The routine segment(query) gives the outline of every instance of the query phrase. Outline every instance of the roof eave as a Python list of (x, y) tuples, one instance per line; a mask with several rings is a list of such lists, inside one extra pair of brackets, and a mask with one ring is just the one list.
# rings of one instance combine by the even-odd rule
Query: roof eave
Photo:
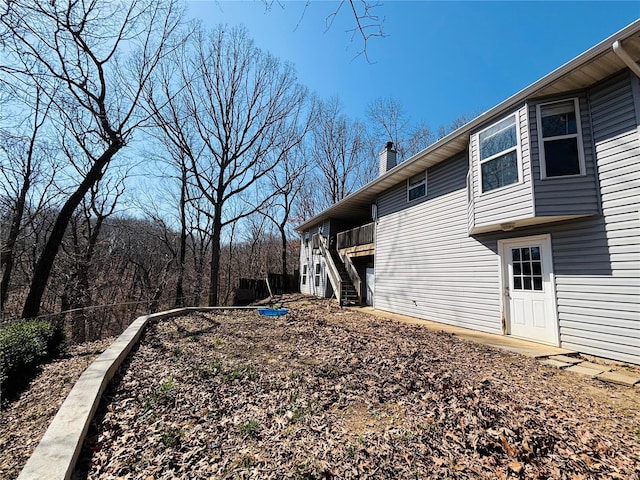
[(533, 96), (539, 91), (576, 69), (611, 49), (614, 42), (625, 40), (640, 30), (640, 18), (594, 46), (508, 98), (494, 107), (488, 110), (466, 124), (460, 127), (369, 183), (296, 227), (295, 231), (302, 231), (330, 217), (331, 211), (347, 205), (355, 199), (363, 195), (363, 192), (370, 191), (396, 174), (462, 136), (467, 135), (482, 124), (516, 105)]

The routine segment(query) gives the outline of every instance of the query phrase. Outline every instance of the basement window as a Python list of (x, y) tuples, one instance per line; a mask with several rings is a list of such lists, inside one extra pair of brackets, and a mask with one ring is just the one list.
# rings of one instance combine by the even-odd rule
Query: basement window
[(302, 281), (302, 285), (306, 285), (307, 279), (307, 265), (303, 265)]
[(318, 287), (320, 286), (321, 274), (321, 267), (320, 263), (316, 263), (315, 266), (315, 286)]
[(412, 201), (425, 196), (426, 194), (426, 171), (412, 177), (407, 180), (407, 201)]
[(580, 122), (578, 98), (537, 105), (537, 122), (540, 153), (541, 179), (547, 178), (584, 175), (585, 171)]

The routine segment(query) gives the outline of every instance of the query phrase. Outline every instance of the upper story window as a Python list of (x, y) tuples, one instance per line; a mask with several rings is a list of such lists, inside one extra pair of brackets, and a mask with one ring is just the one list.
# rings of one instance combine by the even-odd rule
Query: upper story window
[(478, 137), (480, 166), (482, 193), (487, 192), (519, 182), (519, 154), (516, 118), (515, 114), (500, 121), (479, 133)]
[(407, 184), (407, 200), (410, 201), (426, 196), (426, 171), (423, 172), (408, 179)]
[(541, 178), (581, 175), (585, 173), (581, 133), (578, 99), (572, 99), (537, 105), (537, 119), (540, 150)]

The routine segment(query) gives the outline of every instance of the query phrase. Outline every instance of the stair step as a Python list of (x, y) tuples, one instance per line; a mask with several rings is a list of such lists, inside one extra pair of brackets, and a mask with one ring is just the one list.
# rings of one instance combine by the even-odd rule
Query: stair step
[(334, 250), (329, 250), (329, 253), (338, 272), (341, 283), (341, 305), (359, 305), (359, 296), (350, 278), (349, 273), (338, 253)]

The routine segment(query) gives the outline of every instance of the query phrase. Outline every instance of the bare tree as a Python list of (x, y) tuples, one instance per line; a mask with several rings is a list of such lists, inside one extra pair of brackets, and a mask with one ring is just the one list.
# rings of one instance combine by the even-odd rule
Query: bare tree
[(392, 141), (397, 152), (398, 163), (403, 161), (422, 150), (432, 143), (435, 138), (429, 127), (424, 124), (414, 125), (399, 100), (389, 97), (376, 99), (368, 105), (367, 114), (372, 126), (371, 134), (373, 151), (371, 155), (377, 166), (377, 153), (387, 141)]
[(351, 120), (341, 113), (341, 106), (337, 97), (325, 102), (320, 102), (316, 115), (316, 121), (312, 130), (311, 148), (310, 153), (318, 177), (315, 181), (324, 195), (320, 199), (322, 208), (337, 202), (364, 184), (362, 174), (365, 156), (365, 128), (360, 122)]
[(277, 228), (280, 236), (281, 248), (281, 274), (285, 276), (288, 272), (287, 260), (288, 232), (292, 218), (293, 211), (304, 184), (306, 172), (306, 167), (304, 160), (299, 151), (295, 151), (283, 158), (278, 167), (268, 174), (271, 189), (273, 193), (272, 202), (260, 212), (272, 221)]
[(196, 154), (193, 150), (195, 130), (186, 109), (187, 105), (183, 97), (174, 95), (174, 88), (181, 89), (174, 84), (181, 81), (178, 69), (180, 58), (173, 57), (159, 69), (146, 93), (147, 108), (152, 118), (154, 128), (150, 129), (150, 134), (160, 142), (169, 158), (168, 165), (173, 171), (168, 174), (177, 180), (179, 187), (178, 199), (179, 243), (177, 261), (179, 270), (176, 285), (174, 307), (184, 306), (184, 278), (187, 248), (187, 211), (192, 198), (192, 190), (190, 186), (191, 173), (190, 166), (193, 162)]
[[(6, 128), (0, 131), (0, 178), (2, 179), (0, 193), (7, 201), (7, 209), (10, 213), (10, 225), (6, 238), (0, 249), (0, 268), (2, 275), (0, 282), (0, 312), (4, 311), (9, 291), (14, 265), (17, 255), (16, 246), (24, 227), (25, 210), (29, 209), (29, 197), (36, 185), (39, 190), (39, 201), (32, 203), (33, 211), (38, 212), (46, 203), (56, 170), (55, 153), (43, 134), (44, 126), (49, 110), (49, 104), (41, 91), (37, 87), (33, 93), (12, 88), (12, 95), (15, 106), (20, 113), (26, 110), (27, 118), (20, 118), (15, 128)], [(29, 104), (24, 102), (32, 102), (33, 110), (29, 110)]]
[(466, 113), (461, 115), (457, 117), (448, 125), (441, 125), (438, 129), (438, 140), (444, 137), (448, 134), (456, 130), (464, 125), (479, 115), (482, 111), (475, 113)]
[(83, 310), (94, 304), (90, 278), (94, 257), (105, 221), (114, 214), (116, 206), (124, 191), (125, 175), (118, 178), (103, 178), (91, 187), (90, 191), (72, 217), (68, 231), (70, 239), (68, 247), (62, 244), (63, 250), (71, 259), (68, 271), (69, 280), (63, 294), (62, 311), (72, 310), (72, 339), (76, 342), (83, 342), (87, 340), (95, 340), (96, 336), (95, 319), (91, 313)]
[(195, 198), (189, 203), (192, 208), (186, 209), (187, 219), (187, 245), (188, 257), (191, 261), (193, 276), (192, 283), (193, 287), (192, 294), (194, 305), (201, 305), (205, 291), (205, 282), (206, 272), (205, 268), (207, 263), (206, 259), (210, 252), (211, 246), (212, 215), (208, 209), (209, 205), (201, 198)]
[(369, 63), (371, 62), (368, 53), (368, 43), (371, 38), (385, 36), (383, 29), (384, 18), (376, 14), (374, 10), (382, 6), (381, 2), (365, 0), (341, 0), (338, 6), (326, 19), (327, 29), (331, 28), (335, 19), (343, 8), (348, 8), (355, 22), (355, 26), (347, 31), (351, 34), (352, 41), (357, 35), (362, 41), (362, 48), (356, 56), (364, 55)]
[(109, 1), (105, 0), (62, 2), (38, 0), (14, 0), (7, 3), (0, 19), (3, 28), (9, 33), (2, 45), (8, 62), (0, 68), (10, 76), (37, 84), (57, 111), (91, 166), (63, 204), (37, 263), (22, 314), (23, 318), (37, 316), (54, 261), (73, 213), (92, 186), (101, 179), (114, 156), (123, 148), (141, 121), (139, 103), (142, 91), (158, 63), (173, 46), (172, 36), (181, 17), (173, 2), (158, 0)]
[[(339, 17), (346, 11), (353, 21), (353, 27), (347, 29), (347, 33), (351, 35), (351, 43), (358, 37), (362, 42), (362, 47), (356, 55), (356, 57), (364, 55), (367, 61), (371, 63), (369, 56), (368, 45), (369, 40), (376, 37), (385, 37), (384, 28), (383, 30), (385, 18), (376, 13), (378, 9), (384, 6), (382, 2), (367, 0), (340, 0), (337, 5), (325, 18), (325, 22), (326, 30), (332, 29), (335, 20)], [(284, 9), (284, 2), (281, 0), (263, 0), (267, 10), (271, 10), (275, 4)], [(297, 25), (301, 23), (312, 0), (306, 0), (300, 20)]]
[[(208, 300), (210, 305), (218, 305), (221, 245), (223, 228), (251, 214), (267, 200), (268, 194), (257, 203), (248, 198), (251, 188), (265, 177), (296, 144), (299, 118), (303, 113), (306, 90), (297, 83), (294, 68), (257, 49), (244, 28), (227, 29), (221, 26), (209, 33), (199, 30), (195, 33), (187, 51), (183, 52), (182, 57), (190, 60), (181, 63), (182, 83), (171, 83), (172, 90), (152, 93), (149, 104), (160, 124), (170, 125), (172, 140), (189, 160), (192, 177), (200, 193), (211, 207), (211, 262)], [(189, 136), (184, 128), (196, 133)]]

